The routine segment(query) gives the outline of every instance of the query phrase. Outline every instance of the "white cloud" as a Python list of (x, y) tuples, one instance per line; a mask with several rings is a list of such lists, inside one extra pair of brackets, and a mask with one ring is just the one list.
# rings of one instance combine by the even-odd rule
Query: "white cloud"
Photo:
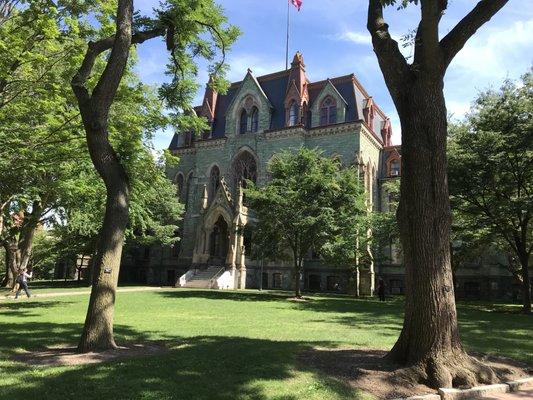
[(345, 31), (333, 36), (332, 39), (337, 40), (346, 41), (357, 44), (371, 46), (371, 38), (369, 34), (360, 32), (350, 31)]
[[(475, 74), (479, 77), (483, 77), (492, 78), (497, 77), (501, 79), (510, 73), (514, 75), (516, 72), (521, 73), (525, 72), (524, 64), (531, 64), (533, 44), (531, 40), (533, 33), (533, 18), (525, 21), (517, 21), (508, 26), (497, 29), (494, 28), (487, 32), (481, 31), (471, 39), (457, 55), (450, 66), (464, 71)], [(522, 62), (509, 62), (509, 60), (520, 60), (521, 58)]]

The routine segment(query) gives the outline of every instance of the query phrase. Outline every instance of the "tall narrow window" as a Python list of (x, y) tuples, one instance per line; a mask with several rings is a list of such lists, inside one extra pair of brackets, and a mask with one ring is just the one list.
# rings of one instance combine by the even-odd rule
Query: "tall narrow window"
[(185, 209), (187, 212), (189, 204), (189, 199), (191, 190), (193, 174), (194, 173), (190, 172), (187, 178), (184, 195), (184, 201)]
[(184, 179), (182, 174), (180, 172), (177, 176), (176, 180), (178, 196), (178, 199), (181, 201), (183, 197), (183, 191)]
[(296, 101), (292, 101), (290, 105), (289, 112), (289, 117), (288, 126), (294, 126), (298, 124), (298, 119), (299, 109), (298, 105)]
[(320, 113), (320, 125), (324, 125), (333, 124), (337, 122), (337, 110), (335, 101), (332, 97), (328, 96), (321, 104)]
[(213, 200), (220, 184), (220, 172), (219, 168), (216, 165), (211, 168), (209, 186), (209, 202), (210, 204)]
[(246, 133), (247, 129), (248, 116), (246, 111), (244, 108), (241, 112), (240, 117), (240, 125), (239, 130), (240, 134), (242, 134)]
[(390, 164), (390, 175), (393, 176), (399, 176), (400, 174), (400, 164), (399, 160), (393, 160)]
[(253, 107), (251, 115), (251, 132), (255, 132), (254, 133), (258, 131), (259, 118), (258, 117), (258, 111), (257, 107)]

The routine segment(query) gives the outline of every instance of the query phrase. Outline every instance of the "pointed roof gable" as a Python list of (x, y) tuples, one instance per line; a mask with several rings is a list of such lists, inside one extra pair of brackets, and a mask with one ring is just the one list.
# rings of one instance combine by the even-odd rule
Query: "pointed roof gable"
[(272, 109), (274, 108), (268, 97), (259, 82), (255, 77), (249, 68), (242, 82), (241, 80), (239, 87), (235, 93), (231, 101), (227, 107), (226, 111), (231, 109), (233, 107), (236, 100), (239, 96), (242, 89), (246, 81), (252, 81), (256, 87), (258, 92), (266, 101), (269, 107)]
[(337, 96), (344, 102), (346, 106), (348, 106), (348, 102), (346, 100), (332, 82), (328, 77), (325, 84), (320, 91), (313, 100), (312, 107), (315, 105), (316, 101), (319, 101), (328, 88), (332, 89)]

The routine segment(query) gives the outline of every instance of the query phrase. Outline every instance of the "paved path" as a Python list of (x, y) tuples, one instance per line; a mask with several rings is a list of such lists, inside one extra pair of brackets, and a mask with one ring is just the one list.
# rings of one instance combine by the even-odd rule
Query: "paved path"
[[(36, 298), (57, 297), (75, 295), (83, 295), (90, 294), (90, 289), (86, 289), (88, 290), (72, 291), (57, 292), (37, 293), (33, 295), (32, 294), (32, 298)], [(121, 293), (128, 292), (151, 291), (155, 291), (164, 290), (170, 288), (154, 287), (140, 287), (136, 288), (118, 288), (117, 292)], [(14, 299), (14, 295), (0, 297), (0, 300)], [(27, 299), (26, 295), (23, 293), (19, 294), (19, 299)]]
[(483, 397), (483, 399), (488, 400), (526, 400), (524, 399), (532, 400), (533, 398), (533, 388), (529, 388), (531, 389), (527, 389), (516, 392), (511, 393), (507, 393), (493, 394), (486, 397)]

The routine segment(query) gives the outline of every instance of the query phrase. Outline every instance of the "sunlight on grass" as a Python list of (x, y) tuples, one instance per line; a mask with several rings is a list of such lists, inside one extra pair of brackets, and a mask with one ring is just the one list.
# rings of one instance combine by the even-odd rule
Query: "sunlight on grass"
[[(311, 295), (308, 302), (297, 303), (286, 300), (291, 294), (281, 292), (176, 290), (120, 293), (117, 298), (115, 333), (118, 342), (132, 341), (165, 340), (170, 344), (167, 352), (147, 357), (126, 359), (108, 363), (67, 367), (30, 367), (10, 361), (0, 361), (0, 398), (19, 399), (163, 399), (294, 400), (303, 398), (312, 400), (365, 399), (371, 398), (338, 379), (308, 368), (297, 361), (297, 355), (307, 349), (318, 347), (370, 348), (389, 349), (398, 337), (401, 328), (403, 303), (398, 299), (385, 303), (342, 296)], [(0, 303), (0, 350), (3, 360), (15, 351), (28, 351), (61, 345), (76, 346), (86, 312), (87, 298), (83, 295), (13, 301), (5, 300)], [(533, 346), (529, 337), (533, 327), (532, 319), (524, 315), (509, 313), (505, 307), (466, 304), (459, 307), (461, 333), (466, 347), (471, 350), (509, 356), (529, 362), (533, 361)]]

